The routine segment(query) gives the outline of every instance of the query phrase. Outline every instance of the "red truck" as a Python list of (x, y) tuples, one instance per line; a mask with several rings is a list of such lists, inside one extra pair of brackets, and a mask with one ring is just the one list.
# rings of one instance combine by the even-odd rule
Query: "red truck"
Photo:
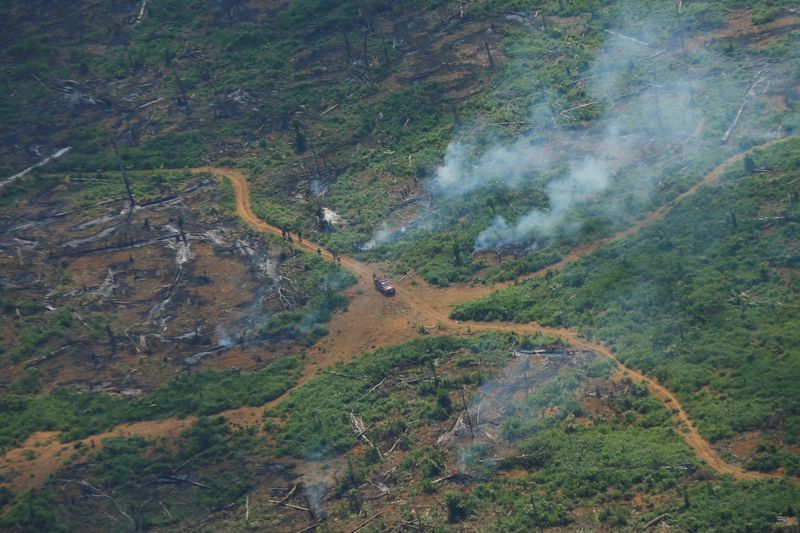
[(396, 292), (395, 287), (391, 283), (389, 279), (385, 277), (378, 277), (373, 274), (373, 280), (376, 290), (387, 296), (393, 296)]

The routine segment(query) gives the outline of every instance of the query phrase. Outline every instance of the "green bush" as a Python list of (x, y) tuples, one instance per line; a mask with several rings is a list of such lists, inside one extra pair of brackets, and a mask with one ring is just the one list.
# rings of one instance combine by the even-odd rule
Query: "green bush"
[(104, 431), (117, 424), (128, 421), (157, 419), (171, 416), (206, 415), (245, 405), (258, 406), (279, 396), (293, 385), (300, 376), (301, 364), (294, 358), (287, 357), (279, 359), (260, 371), (245, 373), (235, 370), (182, 373), (154, 393), (136, 400), (122, 400), (103, 394), (94, 394), (67, 387), (49, 395), (9, 394), (0, 398), (0, 449), (18, 444), (35, 431), (63, 431), (62, 439), (69, 441)]
[[(312, 457), (327, 457), (344, 453), (357, 443), (351, 426), (350, 413), (355, 413), (368, 424), (397, 419), (414, 420), (419, 424), (430, 418), (441, 420), (448, 417), (448, 412), (440, 405), (435, 387), (430, 395), (420, 388), (416, 394), (401, 383), (391, 386), (400, 387), (409, 394), (395, 395), (365, 395), (370, 388), (393, 373), (405, 370), (430, 375), (430, 362), (437, 359), (445, 361), (477, 339), (442, 337), (425, 337), (401, 345), (379, 350), (336, 368), (336, 374), (323, 374), (292, 392), (287, 400), (265, 414), (272, 437), (281, 453), (299, 458)], [(497, 353), (508, 338), (501, 335), (485, 335), (482, 351), (488, 354)], [(433, 456), (434, 464), (420, 467), (423, 471), (441, 469), (443, 464)], [(382, 432), (386, 440), (391, 439), (387, 432)], [(391, 390), (386, 383), (381, 390)]]
[[(787, 284), (779, 271), (797, 268), (798, 262), (789, 245), (796, 234), (800, 203), (786, 201), (785, 191), (795, 174), (791, 170), (800, 156), (800, 141), (790, 140), (752, 155), (756, 167), (774, 169), (768, 174), (747, 174), (741, 165), (733, 166), (717, 186), (705, 187), (673, 208), (663, 221), (656, 222), (625, 241), (606, 246), (548, 278), (532, 280), (454, 308), (452, 315), (455, 319), (537, 321), (547, 324), (580, 326), (587, 334), (601, 339), (614, 348), (625, 363), (651, 373), (678, 395), (703, 433), (713, 440), (745, 431), (771, 428), (771, 413), (782, 412), (782, 430), (788, 442), (797, 442), (800, 398), (788, 377), (798, 373), (796, 354), (800, 343), (797, 327), (800, 293), (796, 284)], [(758, 218), (772, 211), (779, 221), (767, 226)]]

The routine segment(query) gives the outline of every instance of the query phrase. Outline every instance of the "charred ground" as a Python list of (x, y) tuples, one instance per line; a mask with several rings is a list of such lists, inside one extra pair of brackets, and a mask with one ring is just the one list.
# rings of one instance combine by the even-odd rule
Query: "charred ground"
[[(798, 123), (797, 14), (789, 3), (692, 2), (645, 7), (622, 3), (386, 2), (218, 2), (212, 6), (149, 0), (118, 4), (82, 1), (68, 11), (52, 3), (12, 2), (2, 8), (0, 170), (8, 177), (68, 145), (66, 155), (0, 189), (0, 279), (2, 286), (2, 524), (14, 530), (276, 530), (595, 529), (770, 530), (797, 523), (797, 418), (790, 383), (797, 375), (796, 300), (796, 141), (751, 154), (746, 148), (795, 133)], [(569, 161), (602, 152), (613, 185), (581, 200), (561, 231), (476, 252), (476, 238), (499, 216), (512, 227), (532, 209), (552, 208), (546, 185), (570, 177)], [(520, 187), (498, 175), (493, 185), (457, 199), (434, 186), (452, 139), (473, 146), (466, 169), (497, 149), (534, 141), (553, 163)], [(593, 61), (608, 39), (629, 42), (655, 35), (644, 51), (623, 64), (620, 90), (595, 100)], [(626, 263), (638, 253), (650, 256), (654, 273), (679, 254), (684, 270), (723, 265), (715, 283), (699, 283), (694, 275), (645, 280)], [(447, 317), (452, 307), (502, 287), (481, 283), (530, 275), (536, 280), (455, 309), (455, 317), (545, 322), (552, 325), (460, 323)], [(395, 271), (398, 297), (386, 300), (369, 286), (369, 273)], [(735, 153), (722, 188), (693, 197), (716, 164)], [(690, 135), (658, 138), (678, 109), (693, 109)], [(715, 230), (704, 237), (674, 222), (700, 210)], [(612, 351), (562, 326), (574, 326), (612, 345), (624, 362), (659, 378), (614, 365)], [(600, 151), (612, 122), (636, 142)], [(237, 166), (238, 198), (208, 165)], [(700, 90), (669, 93), (670, 71)], [(663, 114), (644, 121), (636, 106), (659, 101)], [(655, 293), (613, 290), (637, 283), (665, 286)], [(292, 230), (293, 244), (267, 236), (277, 225)], [(347, 256), (371, 241), (380, 245), (363, 256), (371, 265)], [(131, 209), (119, 168), (126, 168), (137, 207)], [(632, 323), (647, 309), (647, 333)], [(651, 310), (672, 289), (671, 307)], [(346, 254), (338, 270), (328, 249)], [(668, 21), (652, 34), (651, 20)]]

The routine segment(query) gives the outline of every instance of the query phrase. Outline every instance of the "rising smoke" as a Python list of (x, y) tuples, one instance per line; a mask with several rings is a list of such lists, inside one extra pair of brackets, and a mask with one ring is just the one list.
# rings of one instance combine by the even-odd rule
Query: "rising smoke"
[[(475, 251), (502, 248), (576, 230), (565, 222), (571, 210), (605, 192), (613, 183), (616, 172), (641, 161), (643, 153), (648, 154), (691, 150), (691, 138), (704, 116), (694, 101), (701, 82), (687, 78), (683, 69), (667, 69), (662, 62), (673, 43), (662, 46), (652, 45), (663, 32), (660, 28), (624, 25), (617, 30), (607, 32), (608, 38), (597, 55), (587, 76), (588, 106), (601, 106), (605, 111), (598, 122), (601, 126), (589, 131), (553, 130), (554, 117), (564, 120), (569, 113), (559, 113), (555, 97), (531, 106), (529, 120), (540, 125), (511, 142), (498, 144), (480, 151), (474, 146), (455, 141), (447, 148), (443, 165), (436, 170), (432, 186), (434, 193), (441, 198), (458, 198), (481, 189), (499, 186), (514, 190), (529, 184), (532, 178), (559, 165), (566, 165), (566, 173), (551, 180), (545, 187), (549, 205), (546, 209), (534, 208), (512, 221), (497, 216), (478, 236), (474, 244)], [(650, 194), (654, 177), (636, 184), (637, 194)], [(612, 198), (607, 198), (607, 217), (614, 217), (617, 206)], [(627, 34), (636, 35), (635, 40), (625, 38)]]

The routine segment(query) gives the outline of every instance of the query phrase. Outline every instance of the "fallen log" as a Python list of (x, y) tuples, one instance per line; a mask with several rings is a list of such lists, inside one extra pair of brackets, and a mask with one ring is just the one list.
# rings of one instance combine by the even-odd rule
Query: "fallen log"
[(595, 76), (591, 76), (582, 78), (572, 81), (566, 85), (571, 85), (579, 83), (593, 79), (597, 77), (597, 75), (593, 75)]
[(37, 163), (14, 175), (1, 182), (0, 183), (0, 189), (12, 183), (18, 179), (23, 177), (35, 169), (48, 163), (52, 160), (57, 159), (61, 157), (70, 151), (73, 147), (67, 147), (58, 150), (49, 156)]
[(656, 525), (662, 520), (665, 518), (670, 516), (670, 514), (668, 513), (664, 513), (647, 522), (643, 527), (643, 529), (648, 529)]
[(323, 116), (334, 110), (339, 107), (340, 104), (338, 103), (335, 104), (330, 106), (320, 113), (320, 116)]
[(590, 106), (598, 104), (597, 100), (591, 102), (575, 106), (560, 112), (561, 115), (564, 115), (572, 111)]
[(365, 527), (370, 523), (380, 516), (382, 514), (382, 510), (365, 521), (355, 528), (350, 531), (349, 533), (356, 533)]
[(138, 24), (143, 20), (145, 12), (147, 1), (148, 0), (142, 0), (138, 15), (137, 16), (134, 25)]
[(319, 520), (304, 528), (297, 531), (297, 533), (303, 533), (311, 530), (316, 528), (320, 525), (322, 524), (322, 520)]
[(293, 485), (290, 491), (280, 500), (278, 500), (282, 503), (288, 500), (295, 492), (297, 488), (297, 485)]
[(535, 122), (529, 121), (508, 121), (506, 122), (497, 122), (491, 123), (491, 125), (500, 126), (522, 125), (531, 126), (535, 126), (536, 124)]
[(171, 518), (174, 516), (172, 514), (162, 501), (160, 501), (158, 502), (167, 517)]
[[(95, 208), (96, 207), (128, 199), (125, 197), (119, 197), (92, 204), (91, 206), (75, 209), (58, 213), (52, 215), (52, 218), (61, 217), (66, 216), (66, 215)], [(93, 180), (96, 181), (108, 181), (103, 179)], [(70, 178), (74, 180), (78, 178)]]
[(391, 447), (385, 454), (385, 455), (389, 455), (390, 454), (394, 451), (396, 447), (399, 443), (402, 437), (403, 436), (399, 437), (398, 438)]
[(143, 109), (150, 106), (160, 102), (164, 100), (165, 98), (166, 97), (161, 97), (156, 99), (140, 105), (139, 104), (138, 109)]
[(135, 526), (135, 520), (127, 513), (123, 509), (117, 501), (113, 497), (87, 482), (82, 480), (68, 479), (57, 479), (53, 481), (65, 482), (64, 488), (70, 483), (74, 483), (83, 489), (91, 491), (95, 495), (110, 500), (115, 506), (119, 512)]
[(59, 353), (71, 347), (71, 345), (66, 345), (49, 353), (47, 355), (25, 361), (25, 366), (27, 367), (32, 366), (44, 361), (48, 360), (58, 353)]
[(381, 381), (370, 389), (366, 394), (367, 395), (371, 394), (372, 392), (378, 388), (386, 381), (387, 377), (384, 377)]
[(310, 512), (309, 508), (296, 505), (288, 503), (282, 501), (272, 500), (267, 500), (268, 502), (273, 504), (276, 505), (281, 505), (298, 510), (304, 511), (306, 512)]
[(200, 362), (204, 358), (209, 355), (211, 355), (222, 350), (226, 349), (226, 346), (219, 346), (209, 350), (197, 353), (187, 357), (184, 360), (185, 364), (190, 365), (194, 365)]
[(323, 370), (323, 373), (325, 373), (334, 375), (345, 378), (356, 380), (361, 380), (363, 379), (359, 377), (328, 370)]
[(627, 36), (610, 30), (605, 29), (604, 32), (641, 45), (648, 47), (651, 45), (647, 43), (632, 37)]
[(755, 78), (746, 91), (742, 102), (735, 116), (733, 121), (722, 137), (721, 142), (722, 144), (726, 144), (731, 134), (738, 123), (747, 104), (753, 93), (754, 88), (761, 80), (761, 76), (765, 71), (767, 69), (762, 69), (757, 73)]
[(159, 483), (166, 484), (170, 483), (173, 484), (178, 484), (183, 483), (190, 484), (197, 487), (202, 488), (208, 489), (213, 488), (208, 485), (187, 479), (176, 477), (168, 476), (170, 477), (163, 477), (156, 480), (155, 483)]
[(163, 205), (178, 199), (199, 189), (204, 188), (210, 185), (210, 182), (202, 181), (204, 182), (199, 183), (188, 188), (166, 197), (144, 202), (137, 206), (137, 210)]
[(144, 246), (166, 240), (173, 239), (180, 235), (179, 233), (175, 234), (132, 242), (127, 244), (115, 245), (111, 245), (87, 249), (79, 249), (72, 251), (67, 251), (61, 254), (53, 254), (53, 257), (70, 256), (74, 255), (78, 256), (89, 253), (109, 251), (116, 251)]

